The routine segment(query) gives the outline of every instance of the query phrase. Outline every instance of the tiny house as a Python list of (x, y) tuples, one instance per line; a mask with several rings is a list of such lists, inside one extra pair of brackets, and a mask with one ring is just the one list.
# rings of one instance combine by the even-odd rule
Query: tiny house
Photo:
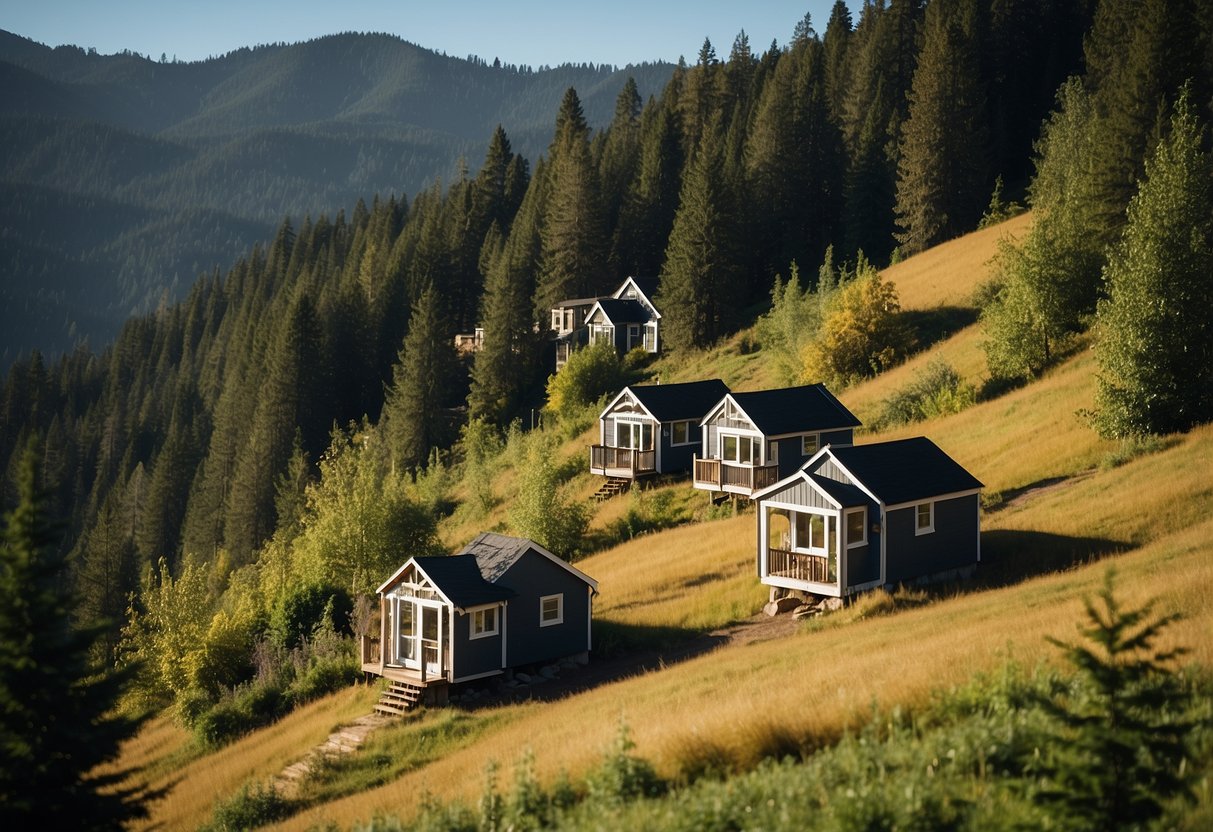
[(729, 392), (707, 413), (701, 423), (702, 432), (700, 452), (693, 461), (693, 484), (696, 488), (724, 494), (735, 494), (748, 497), (796, 471), (805, 461), (825, 445), (850, 445), (853, 439), (853, 429), (861, 423), (823, 384), (741, 393)]
[(590, 472), (596, 474), (633, 480), (652, 475), (690, 472), (695, 451), (701, 444), (701, 422), (705, 413), (729, 391), (719, 378), (686, 383), (659, 385), (633, 385), (625, 388), (601, 411), (599, 443), (590, 447)]
[(598, 582), (533, 541), (484, 532), (454, 556), (411, 557), (377, 589), (381, 608), (379, 637), (363, 636), (362, 670), (412, 687), (425, 701), (443, 701), (447, 685), (499, 675), (512, 668), (571, 657), (584, 661), (591, 647), (592, 605)]
[(628, 277), (612, 294), (600, 297), (563, 300), (551, 309), (551, 327), (556, 347), (556, 369), (560, 369), (574, 351), (582, 347), (604, 341), (612, 344), (621, 355), (638, 347), (649, 353), (657, 353), (660, 347), (659, 332), (660, 315), (650, 298), (652, 287), (633, 277)]
[(979, 493), (984, 485), (927, 438), (915, 438), (857, 446), (824, 446), (795, 474), (757, 492), (758, 535), (757, 568), (761, 582), (772, 588), (772, 599), (779, 592), (796, 591), (817, 596), (846, 597), (872, 588), (965, 575), (980, 562)]

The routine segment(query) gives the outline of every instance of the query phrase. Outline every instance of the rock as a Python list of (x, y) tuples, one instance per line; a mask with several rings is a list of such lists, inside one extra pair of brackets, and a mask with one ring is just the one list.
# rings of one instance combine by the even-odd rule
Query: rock
[(842, 598), (832, 598), (834, 597), (824, 599), (821, 604), (821, 609), (824, 611), (834, 611), (842, 609), (844, 605)]
[(817, 605), (809, 604), (801, 604), (792, 611), (792, 617), (799, 620), (815, 616), (821, 613)]
[(520, 672), (516, 672), (514, 678), (518, 682), (522, 684), (530, 684), (532, 681), (532, 677), (528, 674)]
[(766, 615), (773, 617), (783, 613), (791, 611), (798, 607), (801, 603), (800, 599), (793, 597), (786, 597), (768, 602), (764, 607), (763, 610)]
[(556, 678), (559, 674), (559, 668), (553, 665), (544, 666), (540, 671), (541, 675), (549, 679)]

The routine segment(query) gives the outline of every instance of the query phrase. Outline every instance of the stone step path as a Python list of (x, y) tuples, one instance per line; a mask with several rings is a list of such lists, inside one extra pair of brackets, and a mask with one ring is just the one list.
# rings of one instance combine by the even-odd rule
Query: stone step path
[(339, 727), (321, 744), (310, 751), (304, 757), (288, 766), (272, 780), (271, 785), (281, 795), (289, 799), (297, 794), (301, 783), (311, 772), (317, 764), (326, 759), (334, 759), (353, 752), (360, 748), (371, 733), (381, 727), (398, 722), (400, 718), (373, 713), (356, 719), (353, 723)]

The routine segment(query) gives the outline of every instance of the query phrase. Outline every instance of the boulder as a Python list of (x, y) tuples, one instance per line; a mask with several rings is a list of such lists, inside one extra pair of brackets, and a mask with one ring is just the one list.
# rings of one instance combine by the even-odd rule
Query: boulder
[(520, 672), (516, 672), (514, 676), (516, 681), (522, 684), (530, 684), (532, 681), (532, 677), (528, 674)]
[(802, 619), (815, 616), (820, 614), (820, 610), (818, 606), (814, 604), (801, 604), (792, 611), (792, 615), (794, 619)]
[(794, 610), (801, 605), (800, 599), (793, 597), (785, 597), (768, 602), (763, 609), (764, 613), (772, 617)]

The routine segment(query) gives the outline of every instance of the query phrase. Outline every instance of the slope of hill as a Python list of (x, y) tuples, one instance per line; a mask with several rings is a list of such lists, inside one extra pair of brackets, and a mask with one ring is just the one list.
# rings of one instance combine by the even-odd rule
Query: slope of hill
[[(1076, 413), (1092, 403), (1092, 358), (1082, 351), (1036, 382), (955, 414), (861, 441), (916, 432), (930, 436), (987, 483), (982, 568), (970, 583), (939, 588), (902, 607), (890, 596), (872, 596), (784, 636), (751, 642), (729, 638), (719, 629), (755, 614), (766, 595), (753, 573), (754, 519), (752, 512), (646, 535), (578, 562), (600, 581), (599, 632), (620, 636), (641, 656), (633, 674), (562, 698), (428, 712), (386, 730), (362, 754), (383, 754), (447, 736), (400, 776), (341, 797), (308, 796), (282, 828), (302, 829), (332, 822), (345, 826), (384, 813), (410, 818), (425, 796), (474, 801), (487, 760), (500, 763), (499, 782), (507, 783), (525, 751), (532, 750), (540, 781), (551, 782), (563, 770), (578, 778), (598, 762), (625, 720), (641, 753), (669, 777), (693, 770), (705, 755), (735, 770), (748, 770), (763, 756), (810, 752), (869, 720), (874, 707), (916, 709), (938, 692), (1015, 661), (1026, 667), (1058, 658), (1043, 637), (1069, 638), (1082, 611), (1081, 598), (1097, 590), (1109, 563), (1118, 569), (1120, 594), (1131, 605), (1158, 597), (1161, 611), (1184, 614), (1167, 639), (1193, 648), (1190, 659), (1205, 670), (1213, 666), (1213, 564), (1209, 541), (1213, 491), (1207, 473), (1213, 463), (1213, 426), (1172, 438), (1152, 452), (1112, 459), (1118, 446), (1098, 439)], [(370, 697), (361, 689), (336, 695), (214, 755), (200, 755), (173, 771), (170, 762), (185, 740), (160, 723), (131, 747), (129, 761), (147, 765), (169, 796), (153, 807), (152, 823), (174, 828), (205, 823), (215, 800), (280, 771), (288, 757), (281, 737), (298, 737), (299, 752)], [(934, 311), (970, 298), (1001, 235), (1021, 233), (1029, 219), (1021, 219), (943, 246), (888, 270), (909, 310)], [(914, 361), (945, 355), (976, 364), (980, 340), (972, 324), (937, 342)], [(853, 397), (869, 409), (901, 385), (901, 368), (839, 395), (850, 406)], [(710, 352), (686, 373), (715, 376), (725, 352)], [(727, 363), (724, 370), (752, 380), (754, 369)], [(582, 454), (586, 437), (565, 447), (564, 454)], [(507, 493), (508, 470), (499, 476), (498, 493)], [(761, 351), (743, 356), (761, 363)]]
[[(3, 220), (8, 255), (0, 266), (7, 301), (0, 310), (0, 364), (6, 366), (19, 350), (64, 350), (83, 337), (102, 347), (132, 311), (146, 311), (167, 294), (178, 298), (201, 272), (226, 268), (286, 216), (302, 219), (381, 194), (414, 195), (430, 181), (458, 176), (460, 158), (475, 168), (497, 123), (504, 126), (516, 151), (534, 161), (546, 150), (560, 98), (570, 85), (578, 89), (590, 125), (605, 126), (628, 76), (634, 77), (643, 98), (661, 91), (673, 68), (663, 64), (626, 67), (501, 68), (441, 55), (387, 35), (342, 34), (297, 44), (244, 49), (199, 63), (158, 63), (133, 54), (103, 56), (70, 47), (52, 49), (0, 30), (0, 184), (6, 194), (37, 187), (56, 208), (43, 216), (10, 199)], [(61, 269), (58, 285), (45, 286), (47, 269), (36, 255), (47, 235), (68, 234), (68, 205), (97, 198), (114, 202), (117, 210), (85, 218), (75, 234), (104, 228), (106, 256), (83, 244), (65, 247), (80, 269)], [(26, 320), (33, 307), (45, 310), (37, 324)], [(209, 222), (199, 228), (197, 212), (205, 212)]]

